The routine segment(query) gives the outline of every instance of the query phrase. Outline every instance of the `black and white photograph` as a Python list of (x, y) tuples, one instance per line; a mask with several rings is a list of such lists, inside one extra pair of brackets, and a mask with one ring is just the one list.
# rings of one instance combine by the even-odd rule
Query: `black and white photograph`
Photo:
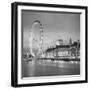
[(15, 43), (13, 43), (13, 49), (14, 47), (16, 48), (12, 50), (16, 52), (13, 55), (14, 58), (12, 62), (12, 66), (15, 73), (12, 73), (12, 78), (14, 78), (13, 85), (13, 86), (17, 86), (19, 85), (23, 86), (36, 85), (42, 85), (46, 84), (46, 85), (54, 83), (61, 84), (67, 83), (71, 83), (76, 82), (74, 83), (83, 82), (87, 82), (87, 57), (86, 55), (87, 51), (85, 47), (87, 47), (86, 35), (87, 27), (87, 7), (81, 6), (83, 7), (77, 6), (59, 5), (41, 4), (20, 3), (16, 3), (12, 4), (12, 14), (16, 17), (12, 16), (13, 20), (11, 21), (15, 24), (12, 27), (15, 37), (13, 37)]
[(29, 11), (22, 10), (22, 34), (23, 32), (22, 39), (23, 37), (22, 42), (22, 78), (25, 77), (29, 77), (46, 76), (65, 75), (80, 75), (80, 14), (74, 13), (68, 13), (58, 12), (60, 13), (47, 12), (33, 11), (27, 10)]

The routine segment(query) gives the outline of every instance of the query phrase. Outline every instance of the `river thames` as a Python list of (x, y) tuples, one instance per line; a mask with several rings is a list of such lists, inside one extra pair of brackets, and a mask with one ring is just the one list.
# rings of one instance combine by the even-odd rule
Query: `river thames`
[(80, 75), (80, 61), (58, 61), (44, 60), (35, 60), (31, 61), (27, 61), (29, 62), (23, 61), (22, 62), (22, 77), (32, 77), (47, 76), (55, 76), (62, 75), (60, 76), (67, 75)]

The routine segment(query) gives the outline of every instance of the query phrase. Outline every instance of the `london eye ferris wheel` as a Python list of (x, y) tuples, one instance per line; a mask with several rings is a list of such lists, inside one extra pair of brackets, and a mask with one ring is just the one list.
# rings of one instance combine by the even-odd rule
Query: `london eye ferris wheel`
[(34, 34), (35, 28), (36, 27), (34, 26), (39, 25), (39, 41), (37, 42), (38, 44), (38, 49), (37, 47), (38, 50), (37, 55), (42, 55), (43, 51), (42, 49), (43, 45), (43, 40), (44, 36), (43, 27), (42, 23), (38, 20), (36, 20), (32, 23), (32, 27), (31, 27), (29, 40), (30, 46), (29, 44), (30, 48), (30, 53), (34, 58), (35, 56), (35, 54), (33, 48), (33, 41), (35, 38), (35, 34), (34, 36), (35, 32)]

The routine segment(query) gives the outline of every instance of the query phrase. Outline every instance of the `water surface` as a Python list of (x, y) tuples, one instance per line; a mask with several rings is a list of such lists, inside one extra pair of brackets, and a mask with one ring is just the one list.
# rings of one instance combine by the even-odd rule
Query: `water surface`
[(58, 76), (63, 75), (61, 76), (66, 75), (79, 75), (80, 73), (80, 62), (78, 61), (58, 61), (44, 60), (35, 60), (31, 61), (27, 61), (29, 62), (23, 61), (22, 62), (22, 77), (32, 77), (47, 76), (55, 76), (60, 75)]

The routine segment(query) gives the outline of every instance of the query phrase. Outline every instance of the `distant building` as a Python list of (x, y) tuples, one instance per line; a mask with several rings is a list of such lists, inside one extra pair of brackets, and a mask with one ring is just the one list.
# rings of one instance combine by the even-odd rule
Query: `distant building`
[(56, 41), (56, 45), (63, 45), (63, 41), (64, 40), (60, 39)]
[[(76, 57), (80, 56), (80, 48), (79, 41), (77, 44), (76, 42), (72, 43), (72, 41), (70, 38), (69, 44), (65, 45), (63, 45), (63, 40), (61, 40), (57, 43), (56, 47), (48, 48), (45, 52), (46, 55), (44, 55), (48, 58), (63, 58)], [(79, 45), (79, 46), (78, 47), (78, 45)]]
[(54, 57), (58, 58), (59, 57), (60, 58), (65, 57), (69, 57), (70, 55), (70, 46), (68, 45), (59, 45), (54, 48), (50, 48), (46, 50), (46, 57), (50, 58), (54, 58)]
[(72, 45), (72, 39), (70, 37), (69, 44), (70, 45)]

